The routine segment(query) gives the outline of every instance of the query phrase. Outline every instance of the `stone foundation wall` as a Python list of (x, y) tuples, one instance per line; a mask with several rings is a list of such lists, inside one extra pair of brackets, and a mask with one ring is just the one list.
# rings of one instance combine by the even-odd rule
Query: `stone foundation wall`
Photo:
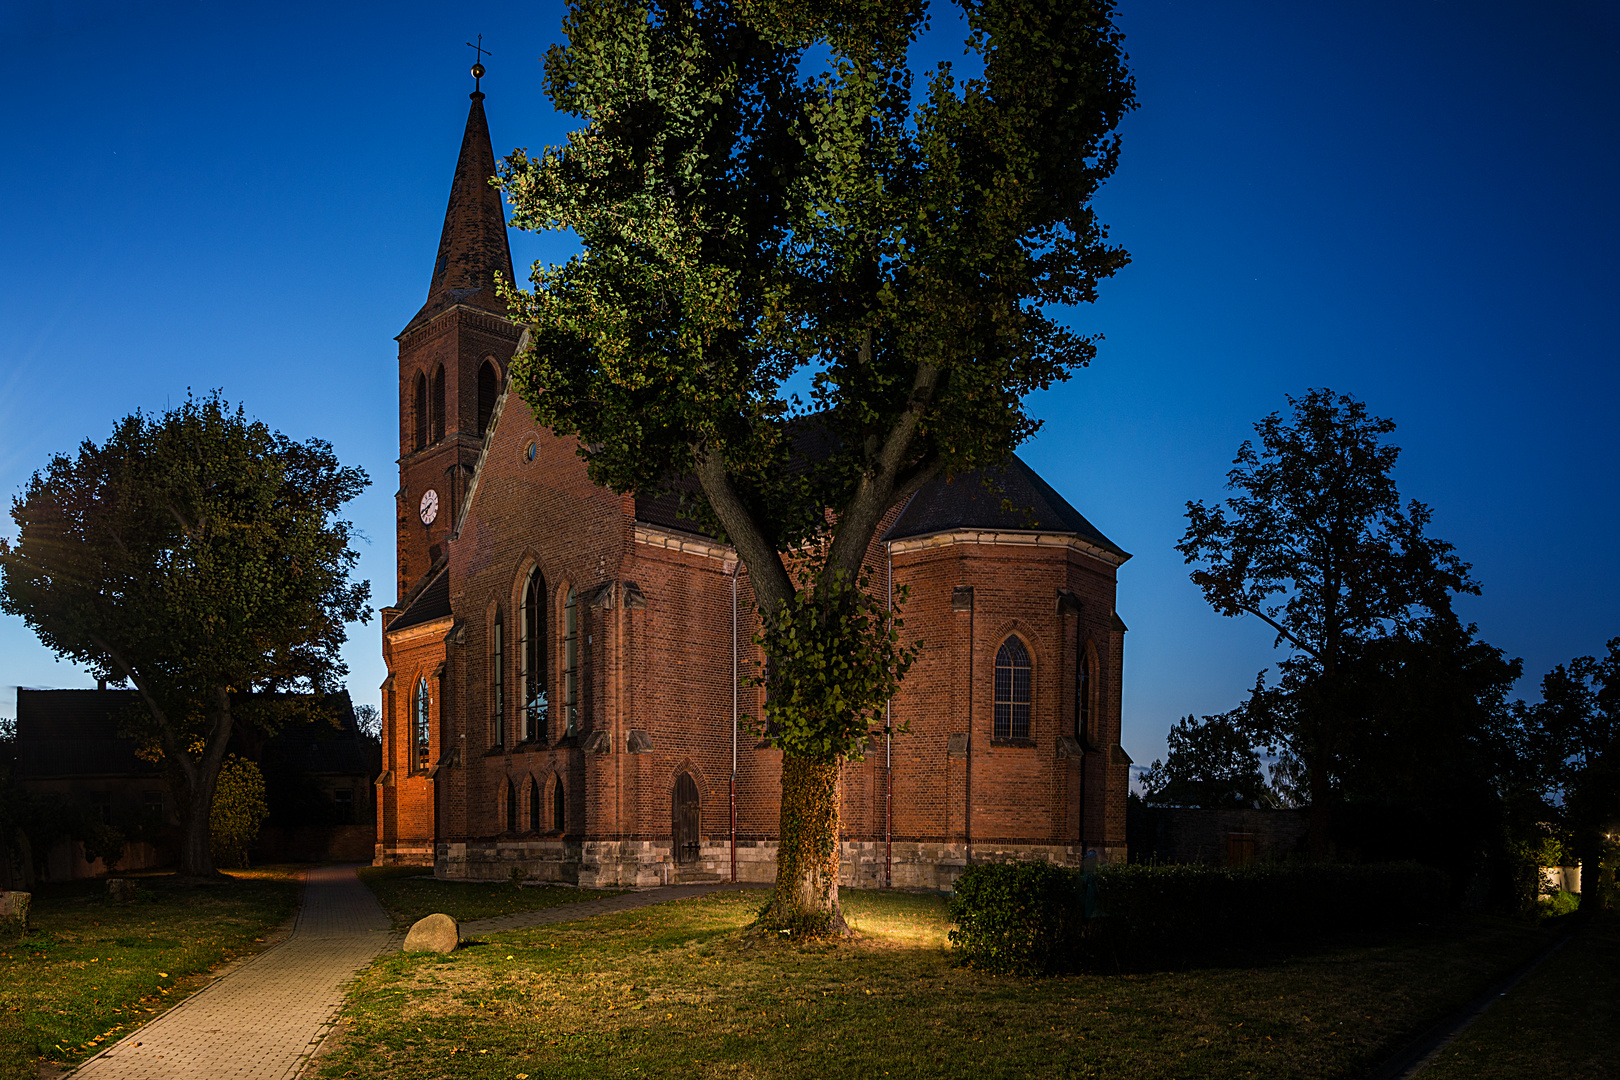
[[(572, 884), (590, 888), (649, 887), (731, 879), (731, 852), (728, 842), (705, 842), (695, 862), (675, 864), (669, 841), (583, 841), (552, 839), (475, 841), (438, 844), (433, 862), (435, 876), (449, 880), (506, 881), (515, 869), (527, 880)], [(970, 862), (967, 845), (938, 842), (894, 842), (889, 858), (888, 886), (895, 888), (948, 891)], [(976, 844), (971, 849), (971, 862), (994, 863), (1038, 859), (1077, 868), (1087, 865), (1088, 854), (1095, 862), (1124, 862), (1125, 847), (1083, 848), (1078, 845)], [(849, 888), (885, 888), (885, 846), (882, 841), (844, 841), (840, 882)], [(775, 840), (737, 842), (737, 881), (765, 887), (775, 881), (777, 844)], [(386, 855), (379, 849), (378, 865), (414, 863), (403, 851)]]

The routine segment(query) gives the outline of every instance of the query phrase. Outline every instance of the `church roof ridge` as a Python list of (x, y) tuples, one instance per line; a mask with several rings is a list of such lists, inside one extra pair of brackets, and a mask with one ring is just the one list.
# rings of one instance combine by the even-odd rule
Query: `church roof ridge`
[(494, 277), (498, 271), (510, 283), (514, 278), (500, 190), (488, 182), (497, 170), (481, 91), (474, 91), (446, 210), (439, 246), (426, 301), (407, 326), (407, 330), (458, 304), (476, 308), (504, 317), (508, 308), (495, 292)]

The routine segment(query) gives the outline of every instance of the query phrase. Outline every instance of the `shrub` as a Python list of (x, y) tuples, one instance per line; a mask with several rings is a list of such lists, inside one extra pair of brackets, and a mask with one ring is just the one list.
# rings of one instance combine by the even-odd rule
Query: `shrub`
[(1216, 947), (1405, 926), (1422, 920), (1444, 902), (1449, 884), (1441, 872), (1415, 864), (1284, 864), (1226, 868), (1200, 865), (1121, 865), (1086, 874), (1041, 863), (973, 866), (958, 879), (950, 911), (958, 926), (950, 935), (963, 963), (983, 970), (1017, 974), (1047, 974), (1076, 968), (1109, 969), (1182, 959)]
[(258, 766), (252, 762), (232, 755), (222, 764), (212, 804), (210, 820), (210, 844), (214, 861), (219, 865), (245, 868), (248, 864), (248, 851), (257, 840), (262, 822), (268, 815), (263, 778)]
[(1028, 975), (1053, 973), (1065, 969), (1076, 957), (1082, 924), (1084, 885), (1080, 874), (1043, 862), (971, 865), (956, 881), (949, 910), (956, 927), (948, 935), (964, 964), (990, 971)]
[(1565, 890), (1559, 890), (1538, 900), (1539, 915), (1549, 918), (1558, 917), (1574, 913), (1579, 907), (1580, 899), (1579, 895)]

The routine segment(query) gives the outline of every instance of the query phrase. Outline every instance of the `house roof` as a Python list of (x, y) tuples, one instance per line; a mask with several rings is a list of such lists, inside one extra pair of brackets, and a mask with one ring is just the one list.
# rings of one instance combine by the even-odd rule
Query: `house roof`
[(973, 470), (951, 478), (938, 477), (916, 493), (883, 538), (888, 541), (965, 529), (1005, 532), (1069, 533), (1124, 558), (1130, 556), (1106, 537), (1017, 455), (1012, 453), (1003, 467)]
[(404, 611), (399, 614), (385, 629), (389, 633), (452, 616), (453, 612), (450, 604), (448, 567), (445, 567), (427, 584)]
[(72, 775), (121, 776), (161, 774), (161, 765), (136, 757), (137, 741), (119, 736), (119, 729), (129, 711), (142, 708), (136, 690), (43, 690), (19, 688), (17, 692), (17, 774), (19, 778), (40, 778)]
[[(71, 777), (161, 777), (163, 765), (136, 756), (137, 742), (118, 733), (131, 711), (144, 709), (136, 690), (34, 690), (18, 689), (17, 746), (17, 774), (20, 780)], [(288, 725), (267, 742), (266, 755), (302, 772), (369, 775), (371, 771), (358, 731), (347, 690), (326, 695), (322, 707), (340, 726), (318, 720)], [(308, 695), (274, 695), (278, 697), (304, 697)]]

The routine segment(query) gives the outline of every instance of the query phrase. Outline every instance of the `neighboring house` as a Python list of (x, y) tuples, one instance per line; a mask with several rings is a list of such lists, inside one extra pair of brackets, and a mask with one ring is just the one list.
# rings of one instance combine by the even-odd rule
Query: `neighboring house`
[[(20, 789), (38, 796), (54, 797), (85, 809), (128, 836), (139, 834), (147, 838), (128, 842), (116, 868), (127, 871), (164, 865), (175, 858), (173, 843), (164, 841), (164, 827), (178, 824), (177, 809), (160, 764), (139, 758), (135, 741), (118, 735), (126, 711), (142, 707), (134, 690), (41, 690), (18, 688), (16, 776)], [(44, 880), (57, 881), (96, 876), (110, 871), (99, 859), (87, 863), (79, 843), (59, 837), (44, 850), (31, 852)]]
[(1236, 865), (1280, 860), (1303, 853), (1307, 831), (1307, 811), (1290, 809), (1209, 809), (1145, 805), (1132, 800), (1129, 812), (1128, 837), (1132, 862), (1189, 863)]
[[(114, 867), (86, 859), (80, 844), (61, 837), (32, 855), (45, 880), (57, 881), (168, 865), (175, 860), (180, 816), (161, 764), (138, 757), (136, 742), (118, 734), (128, 712), (143, 708), (134, 690), (42, 690), (18, 689), (16, 781), (24, 791), (86, 809), (129, 838), (123, 855)], [(375, 827), (373, 784), (376, 773), (376, 745), (358, 733), (347, 692), (337, 692), (326, 699), (337, 726), (323, 721), (290, 725), (279, 734), (253, 747), (245, 725), (231, 749), (261, 763), (272, 817), (266, 821), (254, 858), (303, 861), (368, 858)]]
[[(762, 713), (750, 582), (734, 551), (678, 515), (676, 499), (618, 496), (590, 482), (574, 441), (552, 435), (508, 385), (508, 364), (524, 336), (492, 289), (496, 273), (514, 281), (481, 93), (474, 93), (426, 302), (399, 335), (399, 465), (396, 604), (383, 610), (383, 754), (375, 861), (432, 865), (441, 877), (504, 878), (512, 871), (600, 886), (731, 876), (759, 882), (773, 877), (781, 753), (754, 740), (733, 718)], [(969, 861), (1037, 857), (1068, 864), (1124, 859), (1128, 758), (1119, 746), (1124, 624), (1115, 612), (1116, 570), (1128, 557), (1016, 456), (990, 475), (937, 481), (891, 511), (866, 560), (877, 588), (910, 586), (904, 634), (925, 644), (891, 709), (906, 735), (874, 738), (863, 761), (846, 764), (841, 783), (845, 878), (854, 883), (946, 887)]]

